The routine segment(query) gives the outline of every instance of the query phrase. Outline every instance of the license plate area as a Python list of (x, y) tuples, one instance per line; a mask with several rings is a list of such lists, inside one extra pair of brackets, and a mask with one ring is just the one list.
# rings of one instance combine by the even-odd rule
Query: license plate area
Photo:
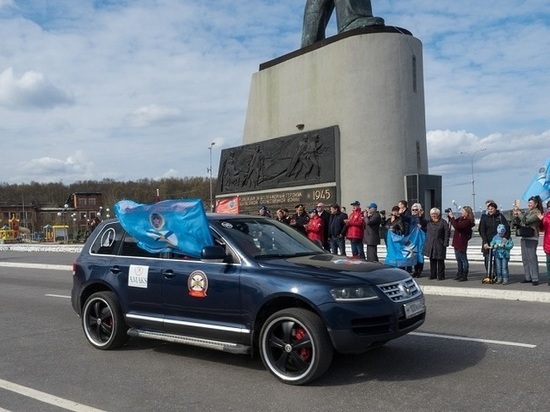
[(417, 315), (421, 313), (425, 312), (426, 308), (425, 307), (425, 303), (424, 298), (423, 298), (404, 304), (403, 305), (404, 310), (405, 314), (405, 317), (408, 319)]

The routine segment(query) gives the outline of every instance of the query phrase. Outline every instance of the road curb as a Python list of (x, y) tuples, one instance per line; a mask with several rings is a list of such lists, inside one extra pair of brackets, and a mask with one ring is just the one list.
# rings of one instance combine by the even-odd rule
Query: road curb
[(505, 290), (506, 286), (502, 286), (497, 290), (474, 288), (442, 287), (438, 286), (420, 286), (423, 293), (427, 295), (464, 297), (493, 299), (504, 300), (510, 300), (526, 302), (533, 302), (550, 303), (550, 293), (544, 292), (535, 292), (512, 290)]
[(29, 269), (53, 270), (64, 271), (72, 271), (72, 265), (61, 265), (29, 263), (11, 262), (0, 262), (0, 267), (24, 268)]
[(11, 251), (34, 252), (52, 252), (75, 253), (80, 253), (84, 245), (68, 245), (48, 244), (40, 243), (38, 244), (0, 244), (0, 251)]

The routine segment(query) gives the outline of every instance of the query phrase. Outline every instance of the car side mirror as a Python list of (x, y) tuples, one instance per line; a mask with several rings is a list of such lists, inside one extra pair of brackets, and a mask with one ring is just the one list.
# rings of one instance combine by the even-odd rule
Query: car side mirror
[(212, 246), (206, 246), (202, 248), (201, 253), (201, 260), (212, 261), (221, 263), (226, 259), (227, 255), (224, 248), (218, 245)]

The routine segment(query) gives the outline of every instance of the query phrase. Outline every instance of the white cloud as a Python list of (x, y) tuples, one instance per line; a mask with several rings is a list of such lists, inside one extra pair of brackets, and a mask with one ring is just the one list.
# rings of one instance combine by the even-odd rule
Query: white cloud
[(150, 105), (146, 106), (142, 106), (131, 113), (129, 120), (131, 126), (139, 128), (142, 127), (147, 127), (153, 125), (163, 124), (175, 122), (183, 120), (183, 113), (180, 109), (164, 107), (155, 105)]
[(48, 182), (52, 181), (65, 180), (63, 177), (75, 180), (90, 178), (93, 167), (93, 162), (89, 161), (82, 151), (76, 151), (65, 159), (54, 158), (50, 157), (44, 157), (21, 161), (19, 163), (15, 170), (16, 174), (22, 174), (32, 176), (34, 181)]
[(19, 79), (14, 74), (13, 68), (9, 67), (0, 73), (0, 104), (10, 108), (37, 108), (46, 109), (61, 105), (73, 104), (73, 99), (68, 94), (48, 81), (43, 74), (31, 70), (24, 73)]
[(12, 0), (0, 0), (0, 9), (1, 9), (5, 7), (13, 6), (14, 5), (14, 1)]
[(182, 177), (179, 172), (175, 169), (172, 168), (168, 170), (155, 180), (158, 180), (166, 178), (178, 178)]

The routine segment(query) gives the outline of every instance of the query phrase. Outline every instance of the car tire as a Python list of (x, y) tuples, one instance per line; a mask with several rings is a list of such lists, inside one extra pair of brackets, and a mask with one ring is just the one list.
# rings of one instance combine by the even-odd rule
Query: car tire
[(97, 349), (106, 350), (115, 349), (123, 346), (128, 339), (127, 332), (128, 328), (125, 322), (117, 299), (112, 292), (103, 291), (92, 294), (86, 301), (82, 313), (82, 324), (85, 335), (88, 341)]
[(292, 308), (279, 311), (270, 316), (263, 325), (260, 334), (259, 347), (262, 360), (266, 368), (281, 381), (288, 384), (299, 385), (310, 382), (324, 374), (331, 364), (334, 350), (325, 326), (319, 316), (308, 310), (297, 308)]

